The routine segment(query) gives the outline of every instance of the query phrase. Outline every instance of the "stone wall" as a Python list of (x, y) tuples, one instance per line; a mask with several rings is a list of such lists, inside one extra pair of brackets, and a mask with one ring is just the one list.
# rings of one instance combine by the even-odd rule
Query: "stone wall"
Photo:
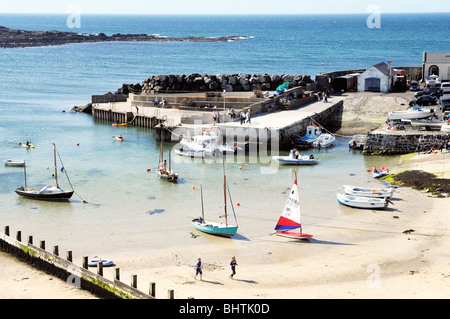
[(427, 151), (431, 149), (438, 150), (442, 142), (449, 141), (450, 139), (450, 135), (439, 132), (405, 132), (401, 131), (386, 133), (378, 131), (373, 132), (368, 134), (368, 138), (363, 150), (363, 154), (380, 155), (391, 155), (412, 153), (417, 151), (417, 146), (420, 144), (422, 151)]
[(314, 82), (309, 75), (274, 75), (262, 74), (258, 75), (242, 74), (224, 74), (210, 75), (206, 74), (176, 75), (171, 75), (152, 75), (143, 82), (142, 89), (142, 93), (160, 93), (183, 92), (192, 92), (223, 91), (232, 92), (262, 90), (262, 91), (275, 90), (279, 86), (289, 81), (290, 87), (305, 86)]

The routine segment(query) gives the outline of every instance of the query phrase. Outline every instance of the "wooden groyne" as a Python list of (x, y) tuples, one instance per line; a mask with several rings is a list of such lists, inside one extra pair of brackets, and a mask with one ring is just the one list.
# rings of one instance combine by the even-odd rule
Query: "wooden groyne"
[[(66, 251), (66, 258), (59, 257), (59, 250), (58, 246), (53, 246), (53, 252), (46, 251), (44, 239), (40, 241), (38, 246), (34, 245), (33, 240), (33, 236), (29, 236), (26, 243), (22, 242), (22, 232), (17, 230), (15, 238), (10, 236), (10, 227), (5, 225), (3, 237), (0, 237), (0, 250), (10, 254), (36, 268), (67, 282), (70, 285), (85, 290), (102, 299), (155, 299), (155, 282), (149, 282), (149, 293), (145, 293), (137, 289), (137, 275), (131, 275), (131, 284), (128, 285), (120, 281), (120, 269), (116, 267), (114, 274), (115, 278), (111, 281), (103, 276), (103, 263), (97, 263), (97, 274), (88, 269), (88, 257), (84, 256), (82, 260), (82, 266), (75, 264), (72, 259), (72, 251)], [(174, 290), (168, 290), (168, 299), (174, 299)]]

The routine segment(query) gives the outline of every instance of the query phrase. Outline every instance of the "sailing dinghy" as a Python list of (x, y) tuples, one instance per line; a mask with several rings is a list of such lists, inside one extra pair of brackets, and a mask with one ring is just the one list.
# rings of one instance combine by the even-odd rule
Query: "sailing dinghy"
[(55, 171), (54, 175), (56, 186), (50, 185), (51, 186), (46, 186), (41, 189), (33, 188), (27, 188), (26, 171), (26, 165), (24, 165), (25, 186), (16, 189), (15, 191), (18, 195), (23, 196), (29, 198), (41, 200), (67, 200), (71, 198), (74, 192), (75, 191), (65, 191), (60, 188), (58, 182), (57, 168), (56, 161), (56, 147), (54, 143), (54, 159)]
[[(286, 203), (279, 219), (276, 225), (274, 234), (284, 237), (287, 237), (293, 239), (309, 239), (313, 237), (313, 235), (303, 233), (301, 224), (300, 219), (300, 210), (297, 180), (297, 176), (295, 174), (295, 180)], [(296, 229), (300, 230), (298, 232), (290, 230), (294, 230)]]
[(157, 175), (161, 178), (167, 181), (172, 182), (177, 182), (178, 178), (178, 174), (171, 170), (171, 164), (170, 151), (169, 154), (169, 165), (167, 169), (167, 164), (163, 157), (163, 152), (162, 143), (161, 141), (160, 148), (160, 156), (158, 165), (157, 170)]
[[(231, 237), (235, 235), (238, 229), (236, 217), (235, 215), (236, 225), (228, 224), (226, 191), (228, 187), (226, 180), (224, 163), (223, 162), (224, 180), (224, 211), (225, 223), (209, 221), (204, 218), (203, 198), (202, 191), (202, 187), (201, 190), (202, 214), (202, 216), (192, 220), (192, 225), (199, 230), (206, 233), (219, 236), (227, 237)], [(228, 193), (230, 198), (231, 206), (234, 212), (233, 203), (232, 205), (230, 191), (228, 188)]]

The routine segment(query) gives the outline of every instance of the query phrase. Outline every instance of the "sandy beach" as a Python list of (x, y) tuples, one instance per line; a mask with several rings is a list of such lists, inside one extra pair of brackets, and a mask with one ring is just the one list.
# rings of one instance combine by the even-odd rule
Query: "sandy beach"
[[(156, 297), (166, 299), (169, 288), (174, 290), (176, 299), (192, 298), (199, 299), (253, 299), (257, 298), (280, 299), (315, 298), (325, 299), (380, 298), (450, 298), (449, 274), (449, 256), (450, 217), (445, 208), (450, 206), (450, 198), (436, 198), (427, 193), (403, 187), (398, 187), (389, 209), (381, 211), (354, 209), (336, 205), (340, 218), (330, 219), (314, 216), (303, 210), (303, 231), (314, 235), (313, 240), (297, 242), (284, 238), (262, 233), (258, 238), (249, 240), (233, 240), (202, 235), (194, 239), (195, 243), (189, 248), (160, 249), (149, 254), (118, 255), (115, 262), (128, 265), (121, 273), (121, 278), (129, 278), (130, 274), (138, 274), (138, 289), (147, 292), (149, 281), (156, 282)], [(8, 255), (0, 252), (0, 269), (4, 275), (0, 277), (0, 298), (7, 299), (37, 298), (46, 299), (75, 299), (96, 298), (88, 293), (68, 287), (66, 283), (17, 261)], [(410, 169), (420, 169), (448, 177), (450, 153), (440, 154), (405, 156), (398, 167), (391, 168), (392, 173)], [(199, 256), (203, 262), (203, 279), (194, 279), (194, 266)], [(231, 273), (229, 263), (234, 255), (238, 264), (234, 279), (228, 278)], [(105, 268), (105, 277), (112, 278), (113, 268)]]

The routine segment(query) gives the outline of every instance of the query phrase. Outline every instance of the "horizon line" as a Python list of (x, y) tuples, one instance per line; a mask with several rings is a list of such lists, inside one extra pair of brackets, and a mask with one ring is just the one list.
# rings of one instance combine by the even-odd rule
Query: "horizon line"
[[(331, 13), (323, 12), (317, 13), (313, 12), (293, 13), (153, 13), (131, 12), (126, 13), (114, 12), (86, 12), (80, 14), (93, 15), (150, 15), (182, 16), (208, 15), (227, 16), (237, 16), (241, 15), (254, 16), (259, 16), (263, 15), (270, 16), (281, 16), (310, 15), (366, 15), (371, 12), (335, 12)], [(31, 14), (66, 15), (70, 12), (0, 12), (0, 14)], [(381, 12), (381, 14), (443, 14), (450, 13), (450, 11), (432, 11), (428, 12)]]

